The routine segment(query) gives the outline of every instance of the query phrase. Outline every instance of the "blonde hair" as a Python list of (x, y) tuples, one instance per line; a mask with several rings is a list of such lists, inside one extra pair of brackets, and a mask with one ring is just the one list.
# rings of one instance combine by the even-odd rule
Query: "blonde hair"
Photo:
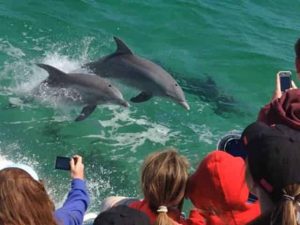
[(0, 224), (3, 225), (38, 225), (42, 224), (53, 225), (57, 225), (57, 224), (54, 218), (54, 206), (49, 197), (45, 189), (43, 184), (33, 179), (28, 173), (21, 169), (15, 168), (8, 168), (0, 171)]
[(282, 200), (279, 204), (278, 209), (281, 209), (282, 215), (282, 225), (297, 225), (297, 218), (296, 211), (297, 213), (296, 204), (298, 204), (300, 200), (300, 185), (298, 184), (287, 185), (283, 190), (283, 193), (294, 198), (294, 200)]
[[(160, 206), (170, 207), (177, 206), (181, 211), (182, 202), (184, 197), (187, 179), (188, 179), (188, 160), (183, 156), (179, 155), (177, 151), (173, 147), (168, 149), (150, 154), (145, 160), (142, 167), (142, 171), (141, 178), (142, 188), (144, 196), (150, 207), (153, 213), (157, 213), (157, 211)], [(167, 212), (163, 211), (159, 212), (156, 220), (154, 225), (173, 225), (172, 219), (168, 217)]]

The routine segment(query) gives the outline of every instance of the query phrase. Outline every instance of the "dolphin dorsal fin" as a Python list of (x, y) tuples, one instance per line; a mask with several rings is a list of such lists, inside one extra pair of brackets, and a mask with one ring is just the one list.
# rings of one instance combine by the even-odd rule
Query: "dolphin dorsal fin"
[(114, 39), (117, 45), (117, 48), (116, 53), (119, 54), (133, 54), (133, 53), (127, 45), (120, 39), (116, 37), (114, 37)]
[(36, 64), (36, 65), (44, 69), (48, 72), (49, 76), (49, 80), (53, 81), (57, 81), (61, 80), (61, 79), (66, 77), (67, 75), (66, 73), (52, 66), (45, 64), (40, 63)]

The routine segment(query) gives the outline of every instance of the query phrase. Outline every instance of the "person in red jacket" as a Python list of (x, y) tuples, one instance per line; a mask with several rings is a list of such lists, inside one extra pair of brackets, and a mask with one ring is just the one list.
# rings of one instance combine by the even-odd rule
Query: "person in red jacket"
[(205, 157), (198, 167), (194, 174), (191, 175), (188, 181), (186, 194), (196, 208), (190, 211), (190, 215), (188, 220), (188, 224), (193, 225), (241, 225), (246, 224), (261, 214), (258, 201), (254, 202), (248, 202), (249, 190), (245, 181), (245, 161), (240, 157), (235, 157), (223, 151), (219, 151), (217, 150), (210, 153)]
[(171, 148), (162, 151), (158, 151), (151, 154), (144, 160), (141, 173), (141, 185), (144, 198), (140, 200), (139, 199), (116, 196), (112, 196), (105, 199), (100, 206), (102, 212), (114, 207), (121, 205), (125, 205), (145, 213), (149, 217), (151, 225), (186, 225), (186, 222), (181, 213), (188, 176), (188, 160), (183, 156), (179, 154), (176, 150)]
[(182, 206), (185, 194), (186, 184), (188, 177), (188, 161), (185, 157), (180, 155), (175, 149), (168, 149), (167, 150), (151, 153), (145, 160), (143, 164), (141, 178), (142, 190), (144, 195), (144, 199), (133, 202), (128, 206), (134, 208), (147, 214), (150, 219), (151, 224), (158, 225), (166, 225), (187, 224), (181, 214)]

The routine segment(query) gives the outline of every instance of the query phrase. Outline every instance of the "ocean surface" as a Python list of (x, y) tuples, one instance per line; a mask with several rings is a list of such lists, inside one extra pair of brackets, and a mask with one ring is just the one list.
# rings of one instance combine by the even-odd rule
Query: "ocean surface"
[[(83, 156), (86, 170), (86, 177), (91, 195), (91, 206), (89, 211), (97, 211), (102, 200), (109, 195), (141, 196), (139, 185), (139, 172), (142, 161), (150, 153), (166, 146), (174, 146), (190, 160), (191, 167), (190, 172), (194, 170), (201, 159), (209, 152), (215, 149), (217, 141), (230, 130), (240, 131), (248, 124), (255, 120), (260, 107), (270, 100), (274, 87), (275, 75), (278, 70), (291, 70), (296, 81), (294, 65), (294, 43), (300, 35), (300, 1), (267, 0), (263, 1), (256, 0), (230, 1), (191, 0), (141, 1), (136, 0), (120, 1), (66, 0), (62, 1), (12, 0), (2, 0), (0, 5), (0, 159), (30, 164), (44, 181), (50, 194), (58, 207), (69, 190), (69, 172), (54, 170), (54, 164), (56, 155), (69, 156), (79, 154)], [(45, 71), (37, 67), (35, 63), (47, 63), (67, 72), (74, 71), (84, 64), (114, 52), (116, 47), (112, 36), (120, 37), (134, 53), (157, 63), (170, 72), (183, 88), (191, 108), (189, 112), (167, 99), (156, 97), (144, 103), (133, 104), (127, 109), (113, 105), (98, 106), (92, 115), (82, 122), (73, 122), (82, 109), (78, 106), (62, 104), (54, 98), (35, 98), (31, 101), (24, 101), (35, 87), (48, 76)], [(127, 100), (138, 94), (138, 91), (115, 82)]]

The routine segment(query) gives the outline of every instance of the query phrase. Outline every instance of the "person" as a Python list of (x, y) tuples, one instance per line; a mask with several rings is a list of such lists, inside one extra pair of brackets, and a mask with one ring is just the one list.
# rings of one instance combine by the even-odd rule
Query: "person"
[(144, 195), (144, 199), (139, 201), (134, 202), (129, 205), (131, 207), (145, 212), (150, 218), (151, 224), (158, 225), (173, 225), (177, 223), (181, 224), (185, 224), (185, 221), (181, 214), (188, 175), (188, 160), (183, 156), (179, 155), (175, 149), (167, 149), (167, 150), (156, 152), (149, 155), (145, 160), (143, 164), (141, 177), (142, 189)]
[[(281, 91), (279, 73), (277, 73), (276, 78), (275, 90), (272, 98), (270, 103), (266, 104), (260, 111), (258, 115), (257, 121), (263, 122), (269, 125), (276, 124), (284, 124), (290, 127), (295, 129), (300, 130), (300, 115), (297, 113), (300, 109), (300, 91), (292, 80), (291, 85), (292, 83), (291, 89), (284, 92)], [(298, 39), (295, 44), (294, 51), (295, 49), (295, 66), (298, 77), (300, 80), (300, 39)]]
[(297, 113), (300, 109), (300, 89), (297, 89), (295, 85), (293, 84), (291, 89), (284, 92), (281, 92), (279, 77), (279, 72), (276, 76), (276, 86), (274, 94), (271, 102), (264, 106), (260, 111), (258, 115), (257, 121), (263, 122), (269, 125), (276, 124), (284, 124), (300, 131), (300, 115)]
[(256, 193), (260, 201), (262, 215), (250, 223), (252, 225), (300, 225), (300, 175), (299, 171), (300, 167), (300, 153), (299, 149), (300, 143), (300, 132), (282, 124), (270, 126), (260, 122), (256, 122), (249, 125), (242, 134), (243, 144), (248, 153), (247, 162), (247, 176), (246, 178), (249, 188)]
[(186, 197), (190, 199), (195, 207), (191, 211), (187, 222), (191, 225), (241, 225), (246, 224), (261, 214), (258, 201), (253, 202), (248, 200), (249, 190), (245, 181), (245, 161), (240, 157), (235, 157), (223, 151), (215, 150), (210, 153), (202, 160), (197, 169), (188, 179)]
[(144, 198), (140, 200), (132, 198), (120, 197), (110, 197), (104, 200), (102, 211), (118, 205), (125, 205), (143, 212), (149, 217), (151, 224), (158, 225), (166, 225), (187, 224), (181, 213), (185, 192), (186, 184), (188, 177), (188, 161), (185, 157), (180, 155), (175, 149), (170, 148), (165, 150), (152, 153), (144, 160), (141, 173), (141, 185)]
[(98, 215), (94, 221), (93, 225), (150, 225), (150, 221), (147, 215), (144, 213), (138, 210), (129, 207), (124, 205), (118, 205), (120, 206), (113, 207), (109, 209), (106, 211), (102, 212)]
[(42, 182), (38, 180), (36, 174), (29, 170), (27, 171), (27, 167), (21, 166), (17, 164), (8, 165), (0, 170), (0, 225), (7, 225), (15, 224), (38, 225), (42, 224), (53, 225), (81, 225), (83, 222), (83, 216), (89, 204), (89, 198), (84, 179), (84, 167), (81, 156), (75, 155), (70, 162), (72, 182), (71, 183), (71, 189), (66, 200), (61, 208), (55, 211), (53, 202), (50, 199)]

